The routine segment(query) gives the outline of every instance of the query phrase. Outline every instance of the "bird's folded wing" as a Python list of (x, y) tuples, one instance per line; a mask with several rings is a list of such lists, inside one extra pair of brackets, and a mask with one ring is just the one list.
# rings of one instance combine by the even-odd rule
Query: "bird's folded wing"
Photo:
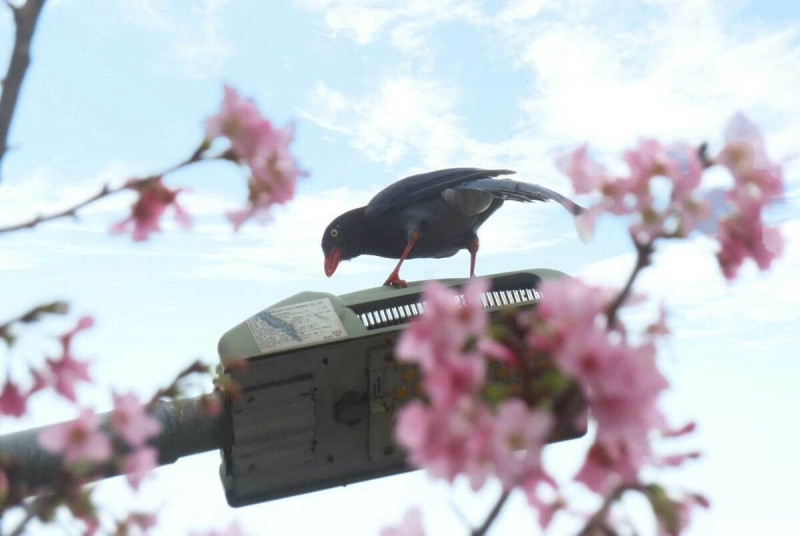
[(558, 202), (574, 215), (580, 214), (584, 209), (568, 198), (554, 191), (539, 185), (516, 181), (509, 179), (502, 179), (481, 178), (470, 180), (452, 187), (455, 190), (469, 190), (482, 192), (499, 199), (519, 201), (523, 202), (540, 201), (545, 202), (551, 200)]
[(388, 210), (399, 209), (439, 193), (446, 189), (451, 188), (475, 179), (486, 179), (491, 181), (490, 177), (513, 174), (512, 170), (487, 170), (475, 168), (451, 168), (407, 177), (392, 184), (374, 196), (367, 206), (365, 212), (365, 216), (372, 217), (378, 215)]
[(584, 243), (592, 239), (591, 226), (587, 226), (580, 216), (585, 209), (568, 198), (543, 186), (506, 179), (486, 179), (482, 178), (468, 181), (453, 187), (454, 191), (471, 191), (480, 192), (500, 199), (526, 202), (535, 201), (545, 201), (553, 200), (559, 203), (572, 214), (578, 235)]

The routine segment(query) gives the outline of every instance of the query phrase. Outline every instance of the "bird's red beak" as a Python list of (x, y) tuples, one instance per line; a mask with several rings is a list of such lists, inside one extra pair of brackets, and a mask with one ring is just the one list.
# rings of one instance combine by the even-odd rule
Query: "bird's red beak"
[(333, 247), (325, 258), (324, 269), (327, 277), (331, 277), (334, 273), (340, 261), (341, 255), (339, 248)]

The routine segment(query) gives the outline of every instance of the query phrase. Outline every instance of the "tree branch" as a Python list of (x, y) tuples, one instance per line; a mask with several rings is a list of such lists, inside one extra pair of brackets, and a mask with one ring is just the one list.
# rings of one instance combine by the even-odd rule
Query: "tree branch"
[(610, 331), (615, 328), (618, 318), (618, 311), (630, 294), (635, 280), (640, 272), (649, 265), (654, 249), (654, 240), (643, 245), (634, 239), (637, 254), (636, 263), (623, 289), (609, 307), (607, 311), (607, 326)]
[[(107, 185), (103, 186), (100, 191), (88, 198), (70, 207), (52, 214), (43, 216), (36, 216), (30, 220), (0, 228), (0, 234), (16, 231), (23, 229), (35, 227), (40, 224), (46, 222), (67, 217), (77, 217), (78, 211), (99, 200), (130, 188), (130, 180), (127, 183), (112, 189)], [(193, 153), (189, 158), (165, 170), (159, 174), (153, 175), (138, 179), (134, 179), (142, 182), (165, 176), (167, 174), (197, 162), (209, 160), (222, 159), (229, 159), (227, 152), (214, 156), (208, 157), (204, 157), (202, 152), (198, 150)]]
[(484, 522), (477, 528), (472, 531), (471, 536), (484, 536), (501, 511), (511, 493), (505, 490), (491, 511)]
[(32, 228), (42, 223), (66, 217), (77, 217), (77, 212), (81, 209), (103, 198), (107, 197), (125, 189), (125, 185), (112, 189), (106, 184), (101, 190), (87, 199), (75, 205), (68, 208), (52, 214), (44, 216), (37, 216), (28, 221), (3, 227), (0, 227), (0, 234), (11, 232), (27, 228)]
[(0, 95), (0, 166), (8, 148), (7, 141), (11, 122), (16, 108), (21, 87), (30, 62), (30, 51), (33, 34), (45, 0), (28, 0), (18, 8), (6, 0), (6, 4), (12, 11), (16, 27), (15, 39), (12, 53), (6, 75), (3, 81), (3, 89)]

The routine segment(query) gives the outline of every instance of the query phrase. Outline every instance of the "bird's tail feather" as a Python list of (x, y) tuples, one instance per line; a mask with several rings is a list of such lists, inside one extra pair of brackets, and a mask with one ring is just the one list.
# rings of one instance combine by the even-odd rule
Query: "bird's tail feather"
[(455, 188), (481, 191), (500, 199), (524, 202), (540, 201), (545, 202), (552, 200), (560, 204), (572, 214), (578, 234), (583, 242), (587, 242), (592, 239), (592, 227), (587, 219), (581, 216), (587, 212), (583, 207), (566, 197), (548, 188), (539, 185), (508, 179), (498, 179), (486, 178), (469, 181)]

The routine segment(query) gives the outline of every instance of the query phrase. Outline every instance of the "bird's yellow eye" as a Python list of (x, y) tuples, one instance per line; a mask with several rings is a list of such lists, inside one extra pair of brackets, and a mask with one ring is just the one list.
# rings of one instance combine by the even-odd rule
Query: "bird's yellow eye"
[(330, 232), (330, 236), (333, 238), (335, 238), (337, 237), (339, 233), (338, 229), (332, 229)]

